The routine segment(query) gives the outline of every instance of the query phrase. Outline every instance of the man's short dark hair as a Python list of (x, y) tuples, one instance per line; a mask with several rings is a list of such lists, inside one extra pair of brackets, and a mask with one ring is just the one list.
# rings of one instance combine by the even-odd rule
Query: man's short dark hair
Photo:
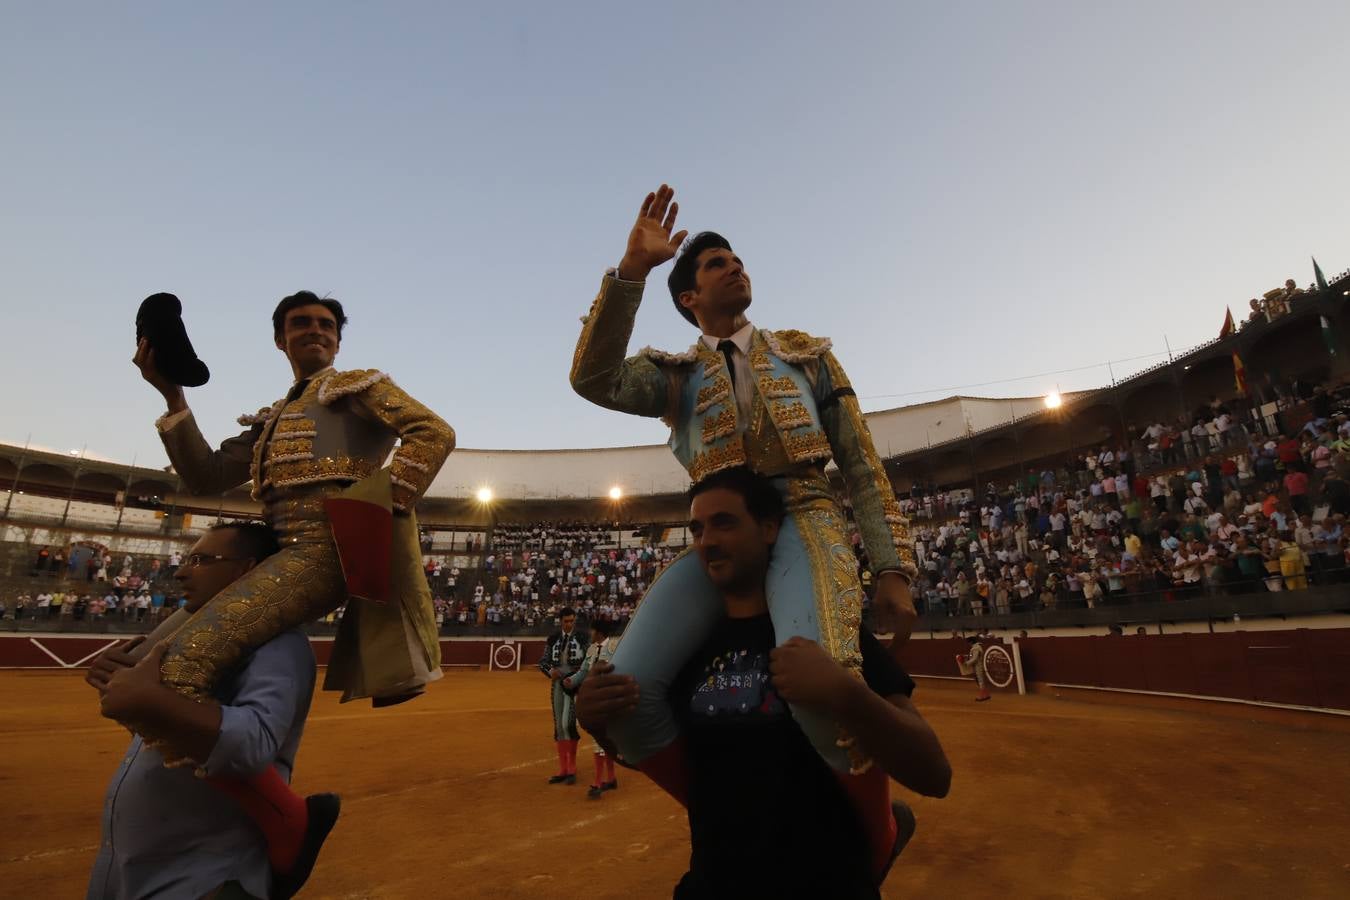
[(677, 311), (689, 322), (697, 327), (699, 323), (692, 312), (679, 303), (680, 294), (696, 289), (696, 274), (699, 254), (709, 249), (723, 249), (731, 251), (731, 246), (725, 238), (715, 232), (704, 231), (686, 240), (668, 278), (668, 286)]
[(231, 531), (240, 550), (246, 558), (252, 559), (256, 564), (279, 551), (279, 544), (273, 530), (262, 522), (226, 522), (211, 526), (207, 532)]
[(563, 607), (559, 613), (559, 619), (561, 619), (570, 616), (576, 617), (576, 610), (571, 607)]
[(700, 494), (713, 489), (724, 489), (739, 494), (743, 499), (750, 515), (758, 522), (781, 522), (785, 515), (785, 505), (781, 494), (769, 478), (756, 473), (743, 465), (719, 471), (705, 478), (690, 488), (688, 498), (690, 502)]
[(338, 339), (341, 339), (343, 329), (348, 320), (339, 301), (330, 297), (319, 297), (311, 291), (301, 291), (281, 299), (271, 318), (274, 328), (274, 339), (280, 341), (283, 335), (286, 316), (290, 310), (309, 305), (321, 305), (333, 314), (337, 322)]
[(607, 620), (598, 618), (590, 623), (590, 629), (593, 635), (602, 635), (607, 637), (613, 634), (614, 630), (614, 624)]

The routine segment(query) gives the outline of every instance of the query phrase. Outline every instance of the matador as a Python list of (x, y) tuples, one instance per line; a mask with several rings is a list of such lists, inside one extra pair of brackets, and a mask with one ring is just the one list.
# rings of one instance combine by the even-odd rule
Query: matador
[[(212, 450), (200, 432), (182, 390), (155, 367), (154, 348), (142, 339), (135, 360), (145, 379), (165, 397), (169, 410), (156, 423), (173, 468), (193, 495), (215, 495), (248, 482), (282, 548), (218, 594), (170, 637), (161, 668), (162, 683), (199, 702), (209, 702), (215, 682), (251, 651), (282, 632), (317, 619), (346, 604), (323, 686), (343, 692), (343, 701), (369, 697), (378, 706), (413, 697), (440, 676), (440, 655), (429, 588), (422, 572), (414, 509), (454, 446), (454, 430), (378, 370), (339, 371), (333, 367), (346, 318), (340, 302), (303, 291), (283, 299), (273, 314), (274, 342), (291, 364), (295, 380), (283, 399), (239, 420), (246, 430)], [(173, 758), (173, 736), (149, 733), (137, 722), (124, 722), (180, 765), (194, 761)], [(285, 786), (274, 781), (250, 785), (252, 790), (282, 794)], [(260, 822), (272, 843), (282, 839)]]
[[(741, 465), (772, 479), (785, 498), (788, 513), (775, 546), (765, 587), (777, 641), (799, 636), (819, 642), (835, 659), (858, 674), (861, 663), (858, 638), (864, 594), (845, 516), (825, 470), (831, 459), (839, 468), (877, 587), (875, 601), (896, 620), (896, 641), (906, 640), (915, 616), (908, 583), (916, 573), (909, 531), (848, 379), (826, 340), (796, 330), (772, 331), (753, 327), (744, 314), (751, 301), (750, 279), (727, 239), (707, 231), (684, 243), (686, 232), (673, 233), (678, 206), (664, 184), (644, 200), (620, 265), (607, 273), (583, 326), (572, 363), (571, 384), (581, 396), (605, 408), (660, 419), (671, 429), (669, 446), (694, 483), (717, 471)], [(723, 609), (717, 592), (693, 554), (684, 554), (659, 575), (641, 601), (612, 658), (616, 672), (635, 677), (640, 691), (637, 711), (612, 726), (609, 733), (622, 755), (683, 803), (687, 776), (678, 728), (666, 695), (679, 668), (704, 639)], [(879, 862), (890, 852), (895, 832), (885, 776), (853, 750), (852, 739), (820, 714), (794, 707), (792, 713), (819, 753), (832, 766), (863, 817)], [(669, 353), (647, 348), (626, 356), (647, 274), (680, 252), (667, 283), (676, 309), (702, 336), (687, 352)]]

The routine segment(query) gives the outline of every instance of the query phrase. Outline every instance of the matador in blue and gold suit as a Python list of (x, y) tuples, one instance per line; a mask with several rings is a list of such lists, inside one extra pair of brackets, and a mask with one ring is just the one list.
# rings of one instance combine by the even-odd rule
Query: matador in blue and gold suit
[[(858, 636), (864, 594), (844, 515), (824, 469), (832, 459), (842, 475), (873, 573), (898, 572), (908, 580), (916, 573), (909, 531), (849, 383), (827, 340), (794, 330), (769, 331), (747, 324), (727, 340), (704, 336), (684, 353), (668, 353), (647, 348), (630, 357), (626, 353), (645, 284), (621, 279), (611, 269), (584, 321), (571, 369), (571, 384), (581, 396), (605, 408), (663, 420), (671, 428), (670, 447), (694, 483), (720, 470), (742, 465), (772, 479), (785, 498), (788, 513), (773, 551), (766, 586), (770, 614), (779, 643), (795, 635), (817, 641), (838, 661), (857, 674), (861, 665)], [(610, 724), (608, 733), (622, 754), (678, 797), (646, 764), (679, 744), (678, 727), (667, 697), (671, 682), (723, 613), (722, 600), (693, 553), (685, 553), (660, 574), (643, 598), (612, 659), (616, 671), (636, 678), (641, 692), (635, 713)], [(867, 762), (833, 721), (798, 706), (792, 714), (823, 758), (842, 776), (867, 769)]]

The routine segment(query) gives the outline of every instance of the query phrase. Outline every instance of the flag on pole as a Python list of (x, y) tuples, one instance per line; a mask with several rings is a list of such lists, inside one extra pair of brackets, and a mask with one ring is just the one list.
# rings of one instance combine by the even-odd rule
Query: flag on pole
[(1328, 289), (1328, 284), (1322, 271), (1316, 261), (1314, 256), (1312, 257), (1313, 267), (1314, 265), (1315, 278), (1318, 289), (1324, 291)]
[(1329, 354), (1333, 356), (1337, 355), (1337, 350), (1334, 333), (1331, 324), (1324, 314), (1320, 319), (1322, 337)]
[(1226, 312), (1225, 319), (1218, 337), (1222, 339), (1236, 332), (1236, 327), (1230, 308), (1226, 308)]
[(1234, 368), (1235, 386), (1238, 394), (1245, 397), (1248, 396), (1248, 389), (1245, 377), (1245, 368), (1236, 349), (1232, 354), (1232, 359)]

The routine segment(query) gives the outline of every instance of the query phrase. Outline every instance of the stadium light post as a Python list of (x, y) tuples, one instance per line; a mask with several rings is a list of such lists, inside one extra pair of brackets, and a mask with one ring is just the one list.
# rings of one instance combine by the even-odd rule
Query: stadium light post
[(122, 493), (121, 503), (118, 506), (118, 514), (116, 522), (113, 529), (114, 533), (120, 532), (120, 527), (122, 523), (124, 512), (129, 496), (129, 491), (137, 458), (137, 454), (134, 453), (132, 462), (129, 466)]
[(1051, 413), (1064, 434), (1064, 453), (1067, 461), (1071, 448), (1071, 441), (1064, 418), (1064, 403), (1062, 395), (1057, 385), (1055, 389), (1046, 395), (1043, 401), (1046, 407)]
[(619, 515), (620, 511), (620, 506), (623, 496), (622, 488), (616, 485), (610, 488), (608, 492), (608, 496), (611, 503), (611, 519), (618, 534), (618, 547), (621, 552), (623, 548), (623, 531), (620, 525)]
[(488, 522), (488, 528), (484, 543), (485, 554), (492, 546), (495, 532), (496, 516), (495, 507), (493, 503), (494, 493), (490, 487), (485, 486), (478, 489), (475, 496), (479, 504), (486, 511)]
[(1020, 433), (1018, 427), (1018, 419), (1013, 399), (1009, 397), (1009, 403), (1013, 435), (1015, 443), (1018, 463), (1018, 468), (1015, 482), (1020, 481), (1023, 476), (1025, 467), (1025, 462), (1020, 441)]
[(3, 518), (8, 519), (14, 494), (17, 492), (17, 488), (20, 478), (21, 472), (25, 464), (31, 440), (31, 432), (26, 439), (25, 444), (16, 467), (15, 475), (6, 502), (4, 510)]
[(60, 526), (65, 527), (67, 523), (70, 506), (72, 505), (73, 497), (78, 479), (82, 473), (82, 467), (87, 449), (87, 443), (79, 452), (76, 466), (61, 519)]

